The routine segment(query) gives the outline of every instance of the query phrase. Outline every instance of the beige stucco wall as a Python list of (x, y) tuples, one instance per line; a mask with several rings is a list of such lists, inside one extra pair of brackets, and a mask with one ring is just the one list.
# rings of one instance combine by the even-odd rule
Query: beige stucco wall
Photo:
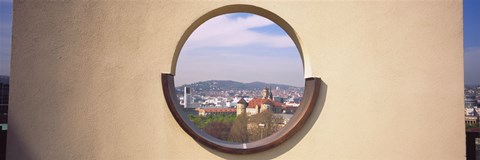
[[(7, 159), (217, 159), (221, 158), (236, 159), (268, 159), (272, 158), (285, 159), (464, 159), (465, 152), (463, 112), (463, 53), (462, 2), (319, 2), (219, 1), (210, 2), (174, 1), (61, 1), (40, 0), (36, 1), (14, 1), (13, 37), (11, 83), (11, 103), (9, 121)], [(197, 18), (211, 10), (229, 4), (252, 4), (276, 13), (285, 20), (295, 29), (302, 45), (308, 76), (322, 77), (323, 83), (319, 104), (305, 128), (284, 144), (271, 150), (251, 155), (233, 155), (222, 153), (203, 147), (188, 136), (174, 120), (167, 107), (162, 94), (160, 74), (170, 72), (176, 45), (185, 30)]]

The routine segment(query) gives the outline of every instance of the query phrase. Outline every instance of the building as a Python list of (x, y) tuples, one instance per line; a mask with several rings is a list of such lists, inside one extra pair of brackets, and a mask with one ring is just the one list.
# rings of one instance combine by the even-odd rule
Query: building
[[(274, 99), (273, 100), (277, 102), (283, 103), (284, 99), (282, 97), (276, 96), (272, 98)], [(277, 88), (278, 88), (278, 87), (277, 86)]]
[(7, 128), (3, 126), (7, 126), (6, 125), (8, 121), (8, 113), (9, 95), (9, 77), (5, 76), (0, 76), (0, 122), (2, 125), (2, 129), (3, 128)]
[(269, 110), (275, 113), (280, 113), (282, 112), (285, 105), (279, 102), (273, 100), (273, 96), (269, 88), (265, 87), (262, 91), (262, 97), (260, 98), (255, 98), (251, 99), (248, 103), (242, 98), (237, 103), (237, 115), (238, 115), (245, 112), (248, 115), (254, 115), (266, 110)]
[(479, 123), (478, 122), (478, 116), (465, 116), (465, 124), (470, 125)]
[(5, 159), (6, 151), (6, 144), (8, 124), (8, 114), (9, 94), (9, 77), (7, 76), (0, 76), (0, 159)]
[[(13, 106), (9, 113), (12, 122), (8, 138), (7, 159), (66, 159), (71, 160), (96, 159), (274, 159), (465, 159), (465, 129), (461, 126), (462, 99), (464, 81), (463, 50), (463, 1), (371, 1), (367, 2), (345, 1), (340, 2), (324, 1), (241, 1), (237, 0), (204, 2), (180, 0), (158, 1), (132, 1), (104, 0), (100, 2), (86, 1), (65, 1), (37, 0), (33, 1), (14, 1), (12, 55), (11, 69), (12, 81), (9, 105)], [(253, 12), (277, 22), (293, 36), (303, 58), (304, 77), (322, 77), (322, 85), (317, 104), (308, 121), (298, 132), (279, 146), (266, 151), (248, 155), (222, 153), (200, 144), (183, 130), (167, 108), (158, 73), (168, 73), (174, 75), (179, 50), (195, 27), (210, 18), (220, 14), (233, 12)], [(251, 59), (238, 59), (245, 62)]]
[(9, 94), (9, 77), (5, 76), (0, 76), (0, 104), (8, 104)]
[(246, 100), (242, 98), (237, 102), (236, 107), (236, 112), (237, 116), (243, 113), (246, 113), (246, 108), (248, 105), (249, 104), (245, 101)]
[(183, 105), (184, 103), (184, 108), (188, 108), (191, 107), (191, 88), (186, 86), (184, 88), (184, 96), (183, 101), (184, 101)]
[(465, 107), (470, 107), (468, 108), (477, 107), (478, 105), (477, 100), (475, 96), (476, 95), (465, 95), (465, 97), (464, 101)]

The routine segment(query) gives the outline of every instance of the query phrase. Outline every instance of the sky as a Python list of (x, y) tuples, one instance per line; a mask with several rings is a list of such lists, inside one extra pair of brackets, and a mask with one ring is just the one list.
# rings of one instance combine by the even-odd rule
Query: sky
[[(190, 83), (198, 80), (219, 79), (231, 79), (243, 82), (256, 81), (261, 81), (299, 86), (303, 86), (303, 68), (295, 47), (283, 30), (272, 22), (258, 16), (253, 16), (249, 14), (236, 14), (232, 15), (225, 15), (214, 18), (202, 25), (191, 35), (181, 52), (177, 66), (176, 84)], [(480, 84), (480, 1), (476, 0), (464, 0), (464, 48), (465, 84), (470, 85), (476, 85)], [(10, 75), (11, 30), (12, 14), (12, 0), (0, 0), (0, 75)], [(214, 67), (216, 66), (226, 66), (224, 67)], [(259, 64), (265, 64), (263, 67)], [(213, 68), (211, 71), (207, 68)], [(300, 81), (297, 77), (301, 77)]]
[(480, 85), (480, 0), (465, 0), (464, 3), (464, 58), (465, 80), (465, 85)]
[(10, 62), (11, 43), (12, 21), (12, 1), (10, 0), (0, 0), (0, 75), (10, 75)]
[(284, 84), (303, 87), (304, 83), (303, 68), (303, 64), (299, 53), (292, 39), (287, 35), (283, 29), (268, 19), (257, 15), (246, 13), (233, 13), (218, 16), (210, 19), (201, 25), (190, 35), (180, 53), (177, 63), (175, 79), (175, 85), (179, 86), (188, 83), (210, 80), (232, 80), (242, 82), (253, 82), (257, 81), (271, 83)]

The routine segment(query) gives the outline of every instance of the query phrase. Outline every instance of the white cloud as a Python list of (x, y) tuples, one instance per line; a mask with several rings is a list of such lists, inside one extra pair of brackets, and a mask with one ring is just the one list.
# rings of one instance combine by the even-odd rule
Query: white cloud
[(223, 15), (210, 19), (196, 29), (188, 39), (181, 52), (177, 63), (175, 83), (177, 85), (207, 80), (231, 80), (243, 82), (263, 81), (264, 82), (302, 86), (304, 82), (303, 77), (303, 68), (301, 59), (291, 38), (286, 34), (280, 31), (278, 27), (275, 23), (263, 17), (255, 15), (244, 17), (236, 17), (229, 15)]
[(250, 45), (262, 45), (266, 47), (276, 48), (295, 47), (294, 43), (288, 35), (271, 35), (251, 30), (252, 29), (262, 27), (266, 27), (271, 25), (275, 25), (275, 23), (266, 18), (256, 15), (245, 17), (232, 18), (227, 15), (222, 15), (213, 18), (207, 21), (196, 29), (188, 39), (184, 48), (186, 50), (208, 47), (238, 47)]

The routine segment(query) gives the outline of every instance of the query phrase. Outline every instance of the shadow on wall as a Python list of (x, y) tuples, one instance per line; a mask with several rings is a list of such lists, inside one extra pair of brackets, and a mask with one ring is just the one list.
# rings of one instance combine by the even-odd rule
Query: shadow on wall
[(319, 96), (315, 107), (313, 111), (305, 124), (300, 131), (297, 132), (297, 133), (282, 144), (276, 147), (269, 150), (257, 153), (252, 154), (240, 155), (224, 153), (202, 145), (199, 143), (203, 148), (216, 155), (225, 159), (237, 159), (241, 160), (248, 159), (273, 159), (287, 152), (299, 143), (315, 124), (323, 109), (325, 102), (327, 94), (328, 87), (322, 79), (321, 83)]

